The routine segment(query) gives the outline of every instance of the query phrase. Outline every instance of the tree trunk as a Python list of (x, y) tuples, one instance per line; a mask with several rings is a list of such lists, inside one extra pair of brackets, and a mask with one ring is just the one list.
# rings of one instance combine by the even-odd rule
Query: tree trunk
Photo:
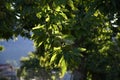
[(86, 80), (87, 78), (87, 71), (84, 69), (80, 67), (79, 69), (74, 70), (73, 75), (73, 80)]
[(82, 59), (82, 62), (80, 64), (78, 68), (73, 71), (73, 80), (87, 80), (87, 69), (85, 67), (85, 59)]
[(99, 73), (95, 72), (93, 73), (92, 74), (92, 80), (106, 80), (106, 74), (104, 73)]

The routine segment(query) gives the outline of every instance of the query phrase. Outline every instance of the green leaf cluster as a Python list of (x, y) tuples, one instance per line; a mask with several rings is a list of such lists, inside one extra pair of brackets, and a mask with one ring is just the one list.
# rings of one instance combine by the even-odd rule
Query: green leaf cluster
[[(119, 5), (120, 1), (118, 0), (58, 0), (10, 0), (6, 1), (2, 0), (4, 2), (0, 3), (0, 38), (10, 39), (19, 35), (30, 38), (34, 41), (34, 45), (36, 49), (34, 54), (36, 55), (39, 62), (42, 67), (44, 67), (48, 68), (52, 70), (58, 68), (60, 69), (62, 74), (63, 74), (67, 71), (65, 70), (69, 70), (73, 71), (77, 69), (80, 72), (87, 75), (89, 74), (92, 75), (91, 79), (96, 80), (97, 76), (100, 80), (119, 80), (120, 78), (119, 76), (120, 72), (120, 53), (119, 46), (120, 40), (120, 7)], [(30, 61), (34, 63), (34, 60)], [(32, 35), (29, 33), (32, 32)], [(112, 78), (114, 77), (115, 79)]]

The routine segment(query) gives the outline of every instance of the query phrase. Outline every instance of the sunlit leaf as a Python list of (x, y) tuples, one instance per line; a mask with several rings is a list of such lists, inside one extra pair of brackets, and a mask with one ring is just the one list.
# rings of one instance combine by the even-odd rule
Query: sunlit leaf
[(0, 51), (4, 51), (4, 47), (0, 45)]
[(62, 56), (59, 62), (59, 66), (61, 66), (61, 69), (62, 73), (61, 71), (62, 75), (60, 76), (64, 76), (64, 75), (67, 70), (67, 66), (66, 62), (64, 58), (64, 56)]

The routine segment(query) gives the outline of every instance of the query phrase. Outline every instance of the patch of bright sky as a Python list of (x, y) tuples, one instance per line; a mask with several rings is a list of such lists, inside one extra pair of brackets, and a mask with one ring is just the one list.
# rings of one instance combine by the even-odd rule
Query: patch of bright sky
[(0, 45), (3, 45), (5, 48), (5, 50), (1, 52), (0, 53), (0, 64), (9, 63), (7, 62), (12, 63), (17, 63), (14, 65), (19, 66), (20, 65), (20, 61), (21, 57), (26, 56), (27, 56), (29, 52), (34, 51), (33, 42), (32, 41), (25, 38), (23, 38), (19, 36), (18, 39), (19, 40), (9, 40), (8, 42), (6, 41), (0, 41)]
[(112, 20), (111, 21), (113, 27), (118, 27), (118, 25), (114, 24), (118, 19), (116, 16), (118, 15), (116, 14), (114, 14), (114, 19)]

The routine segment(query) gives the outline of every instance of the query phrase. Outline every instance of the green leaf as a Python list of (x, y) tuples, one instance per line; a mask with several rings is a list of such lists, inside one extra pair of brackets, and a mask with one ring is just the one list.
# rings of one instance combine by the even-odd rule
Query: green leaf
[(0, 51), (3, 51), (4, 49), (4, 47), (0, 45)]
[(50, 64), (54, 62), (56, 58), (57, 54), (53, 54), (52, 58), (51, 56)]
[(67, 70), (67, 66), (66, 62), (64, 58), (64, 56), (62, 56), (59, 62), (59, 66), (61, 66), (61, 72), (62, 70), (61, 74), (62, 72), (61, 76), (65, 76), (64, 75)]
[(79, 48), (80, 52), (82, 52), (86, 51), (86, 48)]

